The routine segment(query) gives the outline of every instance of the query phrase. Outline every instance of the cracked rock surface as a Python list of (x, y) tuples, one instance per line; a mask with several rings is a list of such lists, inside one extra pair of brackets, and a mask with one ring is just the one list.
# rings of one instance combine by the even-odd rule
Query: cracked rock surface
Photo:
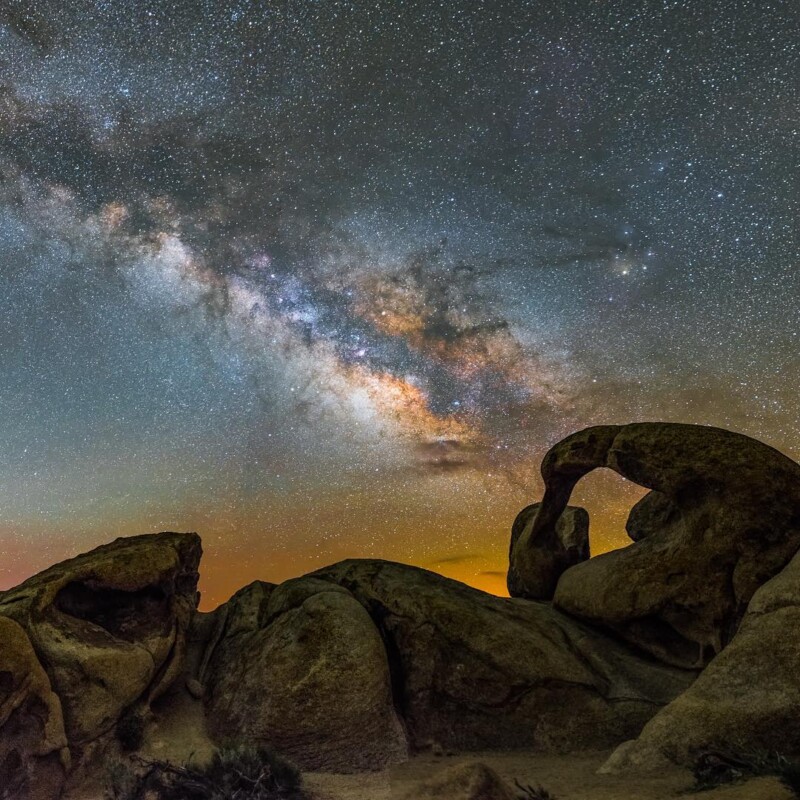
[(653, 771), (671, 763), (691, 765), (698, 754), (708, 749), (732, 753), (800, 753), (800, 680), (797, 675), (800, 657), (800, 558), (798, 554), (788, 566), (755, 593), (737, 634), (723, 652), (712, 661), (693, 685), (663, 709), (646, 725), (638, 738), (621, 746), (605, 767), (610, 773), (631, 770)]
[[(118, 733), (138, 718), (160, 747), (165, 736), (180, 736), (181, 721), (209, 751), (228, 740), (270, 746), (305, 769), (342, 772), (385, 769), (416, 751), (524, 750), (554, 754), (617, 747), (606, 771), (643, 770), (690, 762), (703, 748), (800, 753), (800, 683), (798, 679), (800, 600), (800, 466), (758, 441), (716, 429), (667, 422), (588, 428), (558, 443), (544, 459), (545, 497), (520, 513), (511, 538), (509, 588), (521, 597), (499, 598), (423, 569), (380, 560), (348, 560), (278, 585), (256, 580), (210, 614), (196, 612), (200, 539), (194, 534), (165, 533), (121, 539), (44, 571), (0, 596), (0, 800), (57, 800), (109, 755), (120, 755)], [(587, 514), (566, 504), (578, 479), (596, 467), (607, 467), (652, 490), (634, 506), (627, 522), (630, 546), (589, 559)], [(455, 776), (466, 791), (486, 782), (484, 773)]]
[(638, 730), (655, 712), (689, 686), (696, 674), (639, 656), (627, 646), (566, 616), (548, 604), (496, 597), (420, 568), (377, 560), (348, 560), (313, 574), (345, 589), (368, 611), (384, 642), (391, 670), (395, 704), (405, 722), (412, 748), (422, 748), (432, 743), (460, 750), (533, 748), (553, 752), (614, 745)]
[(393, 707), (389, 665), (381, 636), (364, 608), (347, 590), (335, 584), (312, 577), (301, 577), (271, 588), (257, 581), (239, 592), (215, 613), (222, 630), (207, 661), (205, 676), (209, 690), (205, 699), (211, 732), (220, 740), (235, 738), (267, 744), (293, 760), (300, 768), (349, 772), (382, 768), (407, 758), (407, 746), (403, 727)]

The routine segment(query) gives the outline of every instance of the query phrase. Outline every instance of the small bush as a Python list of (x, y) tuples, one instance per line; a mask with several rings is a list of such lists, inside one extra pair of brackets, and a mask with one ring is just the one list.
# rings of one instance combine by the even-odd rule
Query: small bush
[[(299, 797), (302, 780), (300, 773), (295, 766), (269, 749), (246, 746), (227, 746), (218, 751), (205, 771), (206, 778), (229, 794), (251, 790), (255, 787), (262, 788), (270, 794), (263, 794), (263, 798), (272, 797)], [(227, 795), (223, 793), (218, 800), (227, 800)], [(262, 794), (252, 794), (253, 798), (261, 798)], [(250, 796), (238, 794), (236, 798)]]
[(308, 800), (308, 795), (303, 791), (301, 775), (295, 766), (266, 748), (240, 745), (226, 747), (218, 751), (208, 765), (201, 767), (186, 766), (180, 767), (163, 762), (137, 759), (138, 768), (116, 765), (110, 770), (107, 800), (226, 800)]
[(516, 800), (556, 800), (556, 797), (547, 790), (540, 786), (522, 785), (518, 780), (514, 780), (517, 790)]

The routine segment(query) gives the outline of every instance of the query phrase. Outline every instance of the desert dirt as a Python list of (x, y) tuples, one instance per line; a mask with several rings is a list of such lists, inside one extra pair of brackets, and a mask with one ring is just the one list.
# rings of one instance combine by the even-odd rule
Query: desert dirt
[(543, 786), (557, 800), (667, 800), (680, 797), (701, 800), (789, 800), (793, 796), (774, 779), (766, 778), (705, 792), (686, 794), (686, 790), (693, 784), (689, 771), (677, 769), (669, 773), (645, 778), (599, 775), (595, 773), (609, 755), (608, 751), (559, 756), (502, 752), (474, 753), (449, 757), (419, 756), (386, 771), (354, 775), (337, 775), (318, 773), (306, 773), (305, 782), (319, 800), (406, 800), (413, 797), (414, 787), (451, 766), (477, 761), (490, 766), (512, 785), (516, 779), (523, 785)]
[[(597, 771), (612, 751), (599, 751), (558, 755), (535, 754), (523, 751), (503, 752), (494, 751), (441, 756), (428, 753), (414, 756), (406, 762), (380, 772), (349, 774), (304, 772), (304, 783), (317, 800), (411, 800), (415, 787), (453, 766), (475, 762), (486, 764), (513, 786), (515, 780), (524, 785), (540, 786), (548, 790), (555, 800), (670, 800), (677, 798), (704, 800), (792, 800), (793, 795), (772, 778), (760, 779), (707, 792), (685, 794), (692, 784), (692, 774), (678, 768), (666, 773), (645, 777), (598, 775)], [(147, 759), (167, 760), (177, 764), (209, 759), (213, 751), (201, 705), (182, 692), (165, 698), (155, 706), (155, 722), (141, 755)], [(102, 779), (98, 774), (66, 794), (65, 800), (103, 800)], [(442, 800), (451, 800), (443, 794)]]
[[(304, 773), (304, 783), (316, 800), (412, 800), (415, 787), (444, 770), (455, 765), (478, 762), (488, 765), (512, 785), (516, 779), (522, 785), (540, 786), (548, 790), (554, 800), (670, 800), (677, 798), (704, 800), (792, 800), (793, 795), (772, 778), (764, 778), (700, 793), (686, 793), (693, 781), (687, 771), (676, 769), (670, 773), (643, 778), (597, 775), (596, 771), (608, 756), (609, 752), (596, 752), (558, 756), (504, 752), (485, 752), (446, 757), (416, 756), (404, 763), (384, 771), (358, 774)], [(103, 800), (104, 793), (98, 782), (92, 781), (84, 785), (83, 790), (68, 794), (69, 800)], [(452, 800), (444, 794), (441, 800)]]

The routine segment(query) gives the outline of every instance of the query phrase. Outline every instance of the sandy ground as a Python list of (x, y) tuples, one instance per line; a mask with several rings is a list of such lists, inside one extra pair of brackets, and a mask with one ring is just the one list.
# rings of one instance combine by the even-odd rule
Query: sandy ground
[[(491, 752), (439, 758), (427, 755), (415, 757), (403, 764), (382, 772), (348, 775), (321, 773), (304, 773), (304, 783), (317, 800), (412, 800), (419, 784), (451, 766), (476, 761), (487, 764), (513, 785), (515, 779), (524, 785), (542, 786), (549, 791), (555, 800), (671, 800), (675, 798), (703, 800), (793, 800), (794, 796), (774, 779), (767, 778), (706, 792), (685, 794), (692, 782), (689, 772), (677, 770), (669, 774), (637, 779), (595, 774), (609, 753), (588, 753), (565, 756), (552, 756)], [(103, 791), (96, 782), (68, 795), (71, 800), (103, 800)]]
[[(515, 779), (524, 785), (543, 786), (558, 800), (666, 800), (683, 797), (693, 781), (688, 771), (676, 769), (671, 772), (644, 778), (597, 775), (597, 770), (606, 760), (611, 751), (579, 753), (562, 756), (534, 754), (517, 751), (461, 754), (452, 756), (419, 755), (402, 764), (381, 772), (346, 775), (323, 773), (304, 773), (304, 782), (318, 800), (409, 800), (414, 798), (416, 786), (450, 767), (471, 762), (481, 762), (492, 768), (513, 786)], [(178, 764), (209, 759), (214, 749), (207, 732), (201, 704), (181, 692), (159, 701), (142, 754), (147, 759), (171, 761)], [(761, 779), (744, 784), (687, 796), (699, 800), (791, 800), (794, 796), (773, 779)], [(96, 774), (67, 794), (65, 800), (103, 800), (102, 777)]]
[[(491, 752), (448, 757), (418, 756), (403, 764), (384, 772), (358, 775), (334, 775), (308, 772), (305, 776), (306, 785), (321, 800), (405, 800), (414, 796), (414, 787), (442, 770), (457, 764), (478, 761), (491, 767), (513, 785), (515, 779), (524, 785), (543, 786), (558, 800), (666, 800), (686, 796), (685, 791), (693, 784), (689, 772), (676, 769), (671, 773), (640, 779), (595, 774), (609, 752), (600, 752), (554, 756)], [(794, 796), (773, 779), (758, 779), (747, 783), (717, 790), (687, 795), (698, 800), (790, 800)]]

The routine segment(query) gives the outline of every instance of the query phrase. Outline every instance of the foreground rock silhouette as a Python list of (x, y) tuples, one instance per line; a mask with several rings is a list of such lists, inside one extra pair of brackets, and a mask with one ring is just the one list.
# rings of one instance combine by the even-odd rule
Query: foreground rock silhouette
[(61, 705), (24, 629), (8, 617), (0, 617), (0, 736), (0, 796), (11, 797), (22, 796), (35, 787), (34, 797), (57, 797), (70, 765), (70, 756), (64, 725)]
[[(754, 753), (767, 748), (800, 756), (800, 567), (800, 466), (765, 445), (728, 431), (686, 425), (648, 423), (583, 430), (555, 446), (544, 459), (545, 497), (519, 514), (512, 534), (509, 581), (516, 598), (497, 598), (422, 569), (378, 560), (349, 560), (277, 586), (257, 580), (211, 614), (196, 612), (200, 539), (194, 534), (163, 533), (118, 540), (47, 570), (0, 596), (0, 800), (55, 800), (128, 750), (167, 747), (170, 732), (189, 725), (196, 736), (189, 751), (169, 755), (176, 761), (230, 738), (271, 746), (306, 769), (345, 772), (386, 768), (419, 751), (523, 750), (550, 754), (617, 747), (604, 771), (636, 774), (674, 764), (688, 765), (706, 748)], [(566, 507), (579, 477), (597, 466), (607, 466), (653, 490), (632, 508), (627, 527), (633, 543), (624, 549), (588, 560), (588, 526), (585, 511)], [(454, 784), (485, 780), (465, 773)]]
[(787, 567), (758, 590), (753, 597), (738, 632), (725, 650), (714, 659), (693, 685), (657, 714), (644, 728), (638, 739), (621, 746), (606, 765), (606, 770), (612, 772), (662, 769), (672, 763), (689, 764), (695, 755), (708, 747), (741, 753), (763, 753), (800, 754), (800, 594), (800, 558), (798, 554)]

